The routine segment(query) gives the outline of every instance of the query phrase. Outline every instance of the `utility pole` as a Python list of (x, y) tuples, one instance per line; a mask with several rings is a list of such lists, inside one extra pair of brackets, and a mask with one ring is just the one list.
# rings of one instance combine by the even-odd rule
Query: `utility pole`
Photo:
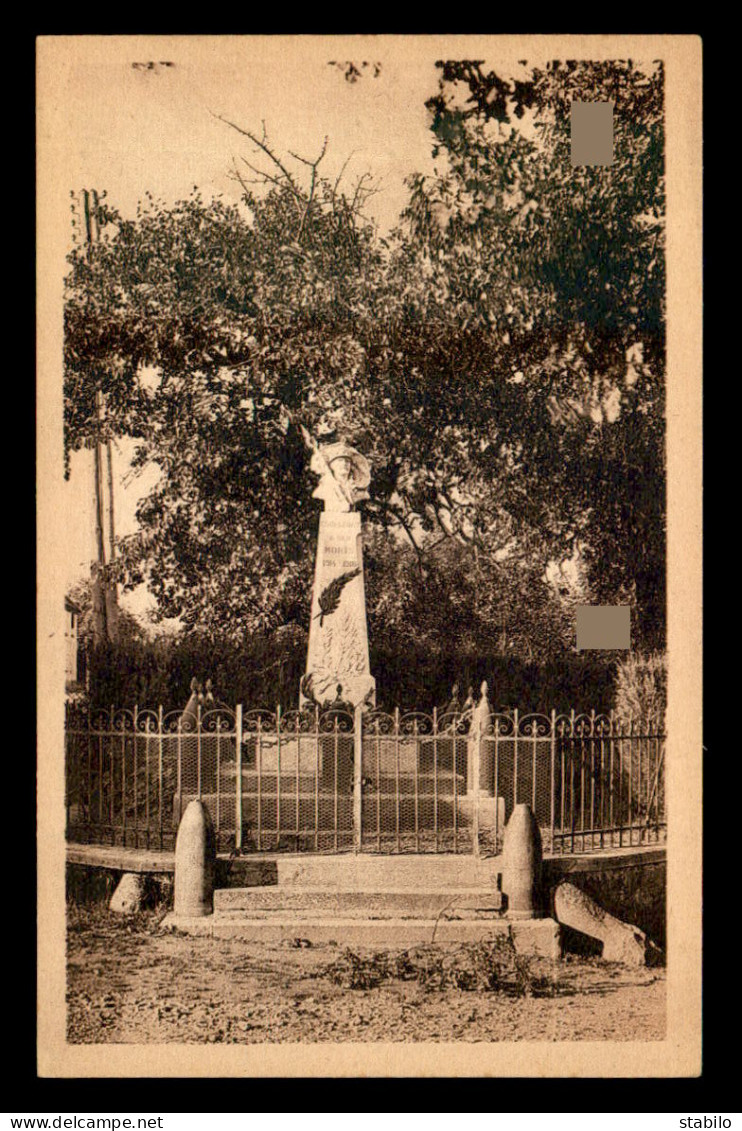
[(109, 543), (109, 557), (110, 569), (105, 593), (106, 605), (107, 629), (109, 640), (113, 641), (117, 638), (118, 618), (118, 596), (117, 585), (114, 572), (115, 558), (114, 486), (113, 479), (112, 442), (109, 428), (106, 439), (108, 491)]
[(97, 560), (92, 566), (93, 584), (93, 632), (96, 645), (104, 643), (108, 640), (108, 628), (106, 580), (106, 562), (104, 532), (104, 511), (102, 481), (102, 463), (100, 438), (102, 392), (96, 389), (95, 398), (94, 482), (95, 490), (95, 521)]
[[(103, 392), (98, 388), (95, 393), (94, 484), (94, 499), (97, 558), (91, 570), (93, 580), (93, 633), (96, 645), (115, 640), (117, 617), (117, 595), (115, 583), (110, 582), (106, 559), (104, 526), (105, 522), (105, 509), (103, 475)], [(92, 247), (99, 237), (99, 199), (96, 191), (82, 190), (88, 257), (92, 252)], [(110, 562), (114, 563), (115, 543), (111, 439), (109, 434), (107, 438)]]

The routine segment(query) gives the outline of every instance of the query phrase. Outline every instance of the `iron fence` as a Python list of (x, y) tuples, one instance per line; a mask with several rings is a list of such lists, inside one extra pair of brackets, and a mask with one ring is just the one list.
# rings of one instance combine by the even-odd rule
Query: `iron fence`
[(528, 802), (536, 815), (546, 852), (570, 853), (660, 842), (665, 838), (664, 734), (657, 728), (623, 726), (613, 715), (495, 714), (483, 728), (469, 716), (373, 711), (352, 715), (339, 710), (276, 712), (219, 706), (201, 710), (194, 716), (141, 709), (94, 712), (70, 705), (66, 721), (66, 796), (68, 840), (171, 850), (182, 813), (192, 798), (202, 798), (212, 815), (219, 851), (410, 852), (499, 853), (504, 826), (517, 803)]

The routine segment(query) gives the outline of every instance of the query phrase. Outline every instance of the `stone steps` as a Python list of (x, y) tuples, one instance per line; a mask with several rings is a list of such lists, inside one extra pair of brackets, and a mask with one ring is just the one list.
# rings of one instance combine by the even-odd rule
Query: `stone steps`
[(352, 891), (332, 890), (322, 887), (282, 885), (278, 886), (217, 889), (214, 893), (214, 914), (222, 918), (246, 913), (253, 916), (289, 913), (300, 919), (328, 913), (355, 918), (435, 918), (444, 913), (450, 918), (497, 914), (502, 908), (502, 896), (498, 890), (453, 888), (423, 891), (419, 889)]
[(511, 933), (516, 950), (525, 955), (556, 959), (561, 956), (561, 938), (559, 925), (552, 919), (546, 918), (511, 922), (494, 914), (470, 919), (428, 918), (387, 918), (371, 919), (366, 915), (357, 918), (329, 913), (300, 918), (293, 912), (259, 916), (244, 912), (231, 915), (219, 914), (186, 920), (170, 914), (162, 923), (164, 929), (174, 928), (189, 934), (214, 938), (237, 939), (247, 942), (296, 945), (405, 949), (414, 946), (450, 943), (475, 943)]
[(497, 890), (502, 865), (499, 857), (476, 857), (470, 854), (388, 855), (360, 854), (264, 853), (259, 856), (237, 858), (230, 862), (219, 888), (250, 888), (267, 885), (284, 887), (319, 888), (352, 892), (420, 891), (429, 892), (479, 889), (489, 893)]
[(518, 951), (556, 959), (560, 953), (560, 931), (553, 919), (512, 920), (503, 914), (499, 879), (502, 858), (455, 855), (287, 854), (275, 853), (224, 862), (214, 895), (213, 914), (196, 919), (168, 916), (162, 926), (211, 937), (293, 945), (407, 948), (425, 944), (475, 942), (511, 932)]

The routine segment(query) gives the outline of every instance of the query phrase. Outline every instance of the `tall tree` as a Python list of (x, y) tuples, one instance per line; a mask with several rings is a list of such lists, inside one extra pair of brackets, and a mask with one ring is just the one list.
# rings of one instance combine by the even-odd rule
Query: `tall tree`
[[(407, 271), (425, 270), (431, 280), (426, 318), (453, 318), (469, 327), (485, 360), (480, 386), (492, 390), (494, 374), (513, 389), (509, 412), (529, 429), (521, 448), (534, 474), (527, 486), (529, 505), (537, 510), (547, 484), (546, 504), (535, 519), (539, 530), (562, 539), (564, 552), (578, 547), (595, 600), (635, 602), (639, 613), (639, 639), (650, 646), (661, 645), (664, 637), (665, 565), (664, 429), (665, 332), (664, 191), (664, 84), (661, 64), (641, 68), (630, 62), (566, 62), (531, 71), (526, 79), (505, 78), (476, 61), (440, 62), (439, 92), (428, 102), (441, 170), (436, 177), (414, 177), (407, 212)], [(615, 162), (608, 167), (570, 165), (570, 106), (574, 100), (613, 101)]]
[[(108, 411), (120, 430), (139, 439), (138, 464), (155, 461), (162, 478), (139, 508), (140, 530), (120, 561), (130, 583), (146, 578), (164, 616), (180, 615), (186, 624), (233, 635), (306, 619), (317, 512), (302, 431), (337, 428), (360, 446), (373, 462), (372, 498), (365, 506), (369, 546), (369, 602), (373, 630), (383, 635), (414, 621), (433, 643), (459, 638), (463, 647), (513, 646), (527, 656), (569, 646), (567, 611), (545, 579), (551, 562), (574, 555), (583, 563), (590, 598), (637, 601), (644, 636), (663, 631), (663, 243), (661, 73), (647, 75), (626, 63), (535, 70), (524, 83), (492, 76), (475, 63), (442, 64), (440, 92), (430, 102), (439, 173), (411, 179), (409, 205), (390, 239), (379, 239), (363, 215), (367, 180), (348, 191), (320, 175), (324, 146), (316, 158), (278, 156), (265, 136), (240, 129), (256, 154), (236, 166), (244, 208), (194, 196), (170, 209), (149, 198), (132, 221), (107, 210), (103, 236), (92, 257), (72, 254), (66, 313), (66, 412), (68, 445), (75, 448), (90, 434), (95, 381), (104, 380)], [(631, 130), (617, 112), (616, 169), (571, 171), (564, 114), (568, 98), (598, 79), (631, 107)]]

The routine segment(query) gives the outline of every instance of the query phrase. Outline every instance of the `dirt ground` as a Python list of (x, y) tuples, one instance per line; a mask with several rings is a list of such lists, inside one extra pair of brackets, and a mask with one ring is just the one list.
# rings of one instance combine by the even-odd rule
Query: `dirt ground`
[(158, 930), (161, 915), (153, 913), (124, 918), (101, 908), (72, 907), (68, 916), (68, 1040), (73, 1043), (186, 1043), (483, 1041), (662, 1040), (665, 1035), (665, 971), (661, 969), (630, 969), (596, 960), (568, 956), (562, 963), (540, 963), (539, 970), (549, 981), (548, 994), (520, 997), (499, 992), (430, 989), (414, 981), (389, 980), (370, 989), (344, 989), (323, 971), (341, 955), (342, 948), (331, 946), (302, 947), (245, 943), (241, 941), (192, 937)]

